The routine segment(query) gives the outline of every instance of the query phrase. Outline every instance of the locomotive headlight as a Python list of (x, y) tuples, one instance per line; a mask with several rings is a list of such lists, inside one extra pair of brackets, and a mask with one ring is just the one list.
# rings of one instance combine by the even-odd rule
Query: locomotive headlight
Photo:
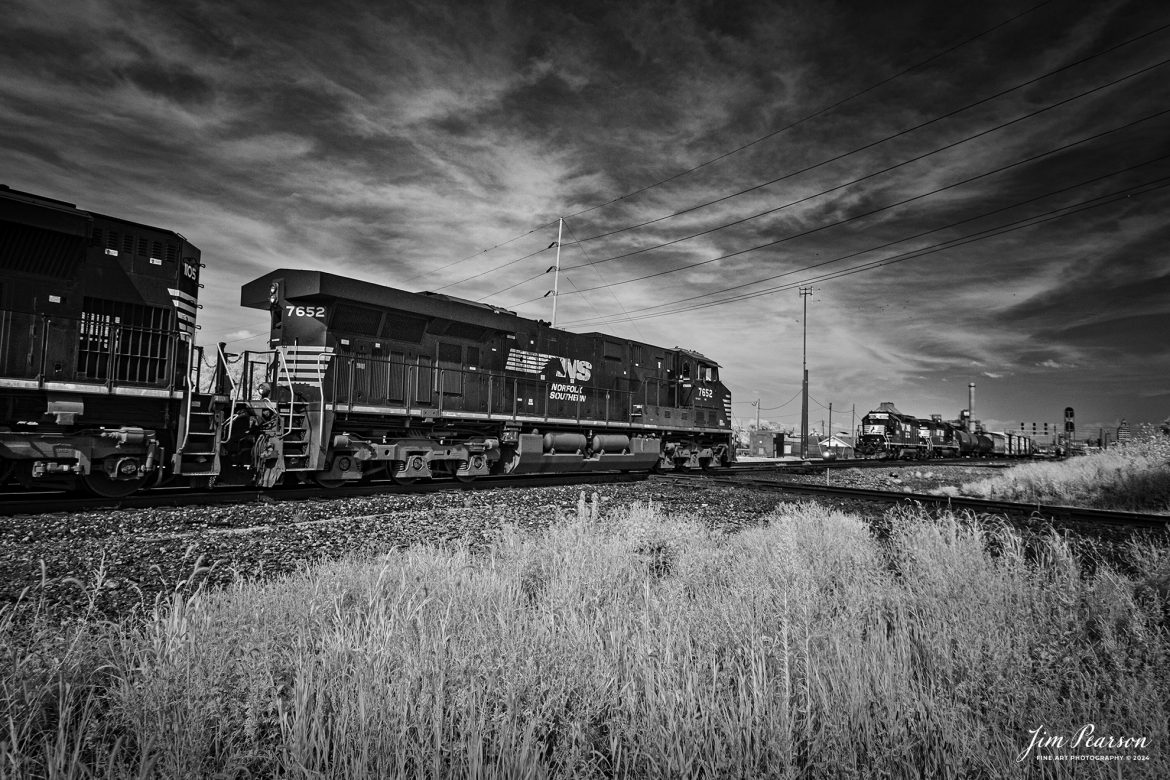
[(269, 298), (270, 304), (276, 305), (279, 300), (279, 285), (277, 282), (273, 282), (270, 287), (269, 294)]

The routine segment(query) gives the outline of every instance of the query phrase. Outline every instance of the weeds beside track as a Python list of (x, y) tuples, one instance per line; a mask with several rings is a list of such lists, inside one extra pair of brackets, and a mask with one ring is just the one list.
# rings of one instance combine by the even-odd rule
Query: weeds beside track
[[(489, 549), (419, 547), (371, 559), (334, 562), (276, 583), (251, 583), (164, 601), (141, 623), (90, 625), (67, 632), (18, 633), (3, 612), (0, 643), (13, 664), (0, 671), (0, 775), (37, 776), (543, 777), (917, 777), (1012, 776), (1042, 767), (1025, 749), (1035, 728), (1068, 734), (1085, 725), (1131, 740), (1126, 777), (1165, 777), (1170, 717), (1170, 556), (1152, 548), (1133, 577), (1102, 570), (1086, 577), (1064, 541), (1052, 535), (1028, 555), (1009, 528), (988, 531), (948, 513), (940, 520), (913, 510), (896, 513), (889, 538), (880, 545), (857, 518), (810, 504), (780, 508), (764, 526), (725, 536), (642, 505), (607, 515), (592, 507), (534, 537), (505, 529)], [(1077, 765), (1077, 777), (1113, 777), (1116, 766), (1090, 762)]]

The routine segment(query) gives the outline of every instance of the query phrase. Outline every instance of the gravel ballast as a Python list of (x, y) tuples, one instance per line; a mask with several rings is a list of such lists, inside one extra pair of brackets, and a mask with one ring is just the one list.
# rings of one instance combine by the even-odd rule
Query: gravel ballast
[(650, 501), (665, 515), (692, 518), (709, 526), (731, 529), (757, 523), (785, 499), (774, 494), (721, 486), (680, 486), (652, 481), (630, 484), (465, 491), (294, 502), (262, 501), (249, 504), (101, 510), (80, 514), (24, 515), (0, 519), (0, 605), (16, 603), (23, 592), (43, 598), (45, 607), (63, 619), (82, 617), (110, 620), (153, 605), (156, 596), (197, 584), (224, 585), (236, 578), (277, 577), (316, 561), (351, 555), (370, 555), (420, 544), (466, 543), (480, 546), (506, 525), (537, 531), (576, 509), (581, 494), (597, 495), (604, 510)]

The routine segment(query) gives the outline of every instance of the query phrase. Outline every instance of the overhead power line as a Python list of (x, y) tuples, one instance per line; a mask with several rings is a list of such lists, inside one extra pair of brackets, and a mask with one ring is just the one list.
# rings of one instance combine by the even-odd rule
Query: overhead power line
[(1049, 4), (1052, 0), (1045, 0), (1003, 21), (932, 55), (874, 84), (775, 130), (693, 167), (602, 203), (580, 210), (569, 215), (573, 217), (582, 215), (630, 198), (690, 174), (807, 122), (898, 79), (1007, 25)]
[[(693, 234), (592, 262), (593, 265), (623, 259), (711, 233), (789, 208), (883, 174), (993, 133), (1118, 84), (1170, 63), (1168, 58), (1044, 107), (1026, 113), (991, 127), (890, 166), (753, 215), (719, 225)], [(625, 284), (683, 270), (741, 254), (795, 238), (874, 213), (883, 209), (874, 211), (761, 245), (748, 250), (733, 253), (717, 258), (611, 284), (617, 285)], [(489, 298), (538, 278), (542, 274), (537, 274), (501, 290), (484, 296), (480, 300)], [(572, 270), (583, 265), (568, 266), (565, 270)], [(601, 289), (596, 287), (585, 290)], [(1087, 141), (1098, 136), (1091, 136)]]
[[(968, 235), (849, 268), (761, 290), (712, 301), (701, 302), (674, 310), (636, 315), (634, 319), (643, 320), (727, 304), (793, 289), (798, 286), (822, 282), (922, 257), (1059, 219), (1088, 210), (1135, 197), (1170, 186), (1170, 176), (1157, 179), (1109, 194), (1088, 199), (1080, 203), (1062, 207)], [(593, 327), (610, 323), (592, 323)]]
[[(654, 219), (636, 223), (636, 225), (630, 225), (587, 237), (587, 239), (581, 239), (581, 241), (595, 241), (606, 237), (638, 228), (645, 227), (649, 225), (671, 219), (684, 214), (688, 214), (702, 208), (713, 206), (741, 195), (761, 189), (801, 174), (816, 170), (820, 167), (833, 163), (837, 163), (841, 160), (880, 145), (895, 139), (917, 131), (929, 126), (958, 115), (985, 103), (989, 103), (1012, 92), (1020, 90), (1051, 77), (1070, 69), (1074, 68), (1108, 54), (1111, 54), (1118, 49), (1129, 46), (1131, 43), (1135, 43), (1155, 34), (1163, 32), (1163, 30), (1170, 27), (1170, 22), (1165, 25), (1149, 30), (1126, 41), (1123, 41), (1089, 55), (1084, 56), (1077, 60), (1067, 63), (1056, 69), (1050, 70), (1045, 73), (1000, 91), (996, 92), (996, 94), (981, 98), (974, 102), (963, 105), (942, 115), (929, 119), (900, 131), (859, 146), (852, 150), (847, 152), (842, 152), (836, 156), (832, 157), (804, 167), (796, 171), (791, 171), (775, 179), (771, 179), (726, 195), (723, 195), (718, 198), (681, 209), (671, 214), (667, 214)], [(616, 257), (609, 257), (605, 260), (597, 262), (605, 262), (608, 260), (617, 260), (618, 257), (627, 257), (636, 253), (628, 253), (625, 255), (619, 255)], [(705, 235), (711, 231), (707, 229), (707, 232), (693, 234), (696, 236), (701, 235)], [(1102, 88), (1109, 87), (1113, 84), (1104, 84)], [(738, 225), (738, 222), (730, 222), (729, 225)], [(915, 160), (906, 160), (911, 164)], [(714, 229), (720, 229), (727, 226), (722, 226)], [(659, 244), (659, 246), (667, 246), (667, 244)], [(687, 239), (680, 239), (676, 241), (683, 241)], [(646, 251), (646, 249), (641, 249), (637, 251)], [(949, 149), (944, 146), (940, 149)], [(887, 170), (893, 170), (893, 168), (887, 168)], [(1062, 105), (1062, 103), (1057, 103), (1056, 105)], [(765, 215), (771, 212), (764, 212)]]
[[(438, 272), (470, 260), (521, 239), (527, 236), (556, 224), (557, 220), (552, 221), (539, 225), (523, 233), (462, 258), (408, 277), (405, 281), (408, 281), (425, 276), (431, 276)], [(538, 253), (532, 253), (515, 261), (526, 259)], [(448, 287), (461, 282), (455, 282), (444, 287)]]
[[(1077, 140), (1032, 156), (953, 183), (860, 213), (760, 244), (711, 258), (621, 281), (610, 283), (606, 286), (618, 286), (676, 273), (774, 246), (880, 213), (972, 182), (1040, 159), (1071, 148), (1170, 113), (1170, 109), (1164, 109), (1128, 123)], [(593, 287), (580, 290), (586, 292), (601, 288)], [(1159, 64), (1170, 63), (1168, 59)]]
[[(575, 217), (633, 197), (690, 174), (832, 111), (974, 42), (1050, 4), (1053, 0), (1044, 0), (1019, 13), (982, 31), (960, 41), (877, 82), (816, 111), (740, 146), (719, 155), (691, 168), (606, 201), (569, 214), (564, 218)], [(408, 279), (430, 275), (470, 260), (556, 224), (556, 220), (551, 220), (504, 241), (441, 266), (413, 276)]]
[[(502, 268), (521, 262), (548, 251), (556, 246), (556, 242), (554, 242), (546, 247), (489, 269), (465, 278), (434, 288), (435, 293), (436, 292), (494, 273)], [(549, 224), (557, 224), (555, 222)], [(548, 225), (542, 227), (548, 227)]]
[[(944, 226), (923, 231), (817, 263), (719, 290), (642, 308), (642, 312), (702, 299), (736, 290), (754, 286), (877, 251), (979, 220), (1033, 203), (1151, 165), (1170, 158), (1169, 153), (1130, 166), (1097, 176), (1048, 192), (950, 223)], [(598, 318), (589, 318), (573, 321), (568, 324), (594, 326), (602, 321), (619, 321), (610, 316)]]

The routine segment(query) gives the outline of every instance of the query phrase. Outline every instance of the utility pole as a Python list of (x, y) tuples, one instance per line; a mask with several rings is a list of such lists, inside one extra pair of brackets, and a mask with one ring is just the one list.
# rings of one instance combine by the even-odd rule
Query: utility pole
[(555, 265), (553, 294), (551, 327), (556, 327), (557, 313), (557, 300), (559, 292), (559, 277), (561, 246), (563, 226), (563, 218), (559, 218), (558, 223), (558, 236), (556, 244), (556, 260)]
[(751, 404), (757, 408), (756, 419), (756, 425), (755, 430), (758, 432), (760, 429), (760, 412), (761, 400), (758, 398)]
[(807, 297), (813, 293), (813, 287), (799, 287), (799, 293), (803, 300), (804, 315), (803, 320), (803, 354), (802, 363), (803, 371), (802, 394), (801, 435), (801, 459), (808, 459), (808, 380), (807, 357)]

